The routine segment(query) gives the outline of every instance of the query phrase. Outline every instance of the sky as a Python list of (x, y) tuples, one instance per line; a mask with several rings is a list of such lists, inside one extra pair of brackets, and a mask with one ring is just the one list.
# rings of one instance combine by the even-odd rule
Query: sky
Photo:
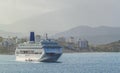
[(69, 29), (75, 27), (83, 25), (92, 26), (112, 26), (116, 27), (120, 26), (120, 20), (119, 22), (120, 16), (120, 4), (119, 6), (120, 1), (118, 0), (0, 0), (0, 30), (8, 31), (13, 32), (25, 32), (34, 31), (42, 33), (48, 33), (53, 34), (55, 33), (64, 31)]

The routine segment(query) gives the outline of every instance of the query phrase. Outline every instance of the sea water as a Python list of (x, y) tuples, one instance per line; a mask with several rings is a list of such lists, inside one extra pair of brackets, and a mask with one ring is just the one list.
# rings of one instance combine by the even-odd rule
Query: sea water
[(19, 62), (15, 61), (15, 56), (13, 55), (0, 55), (0, 73), (120, 73), (120, 53), (70, 53), (68, 54), (63, 54), (59, 60), (57, 61), (59, 62), (52, 63), (36, 62)]

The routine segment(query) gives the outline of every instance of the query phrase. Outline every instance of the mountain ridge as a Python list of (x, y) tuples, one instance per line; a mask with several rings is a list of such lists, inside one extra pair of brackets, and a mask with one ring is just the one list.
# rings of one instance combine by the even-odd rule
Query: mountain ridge
[(87, 26), (79, 26), (74, 28), (73, 28), (63, 32), (58, 33), (54, 35), (53, 36), (53, 37), (58, 38), (59, 37), (63, 37), (68, 38), (72, 36), (73, 37), (75, 37), (75, 39), (82, 38), (86, 39), (92, 44), (104, 44), (115, 41), (120, 40), (120, 36), (119, 31), (120, 33), (120, 27), (116, 27), (104, 26), (93, 27)]

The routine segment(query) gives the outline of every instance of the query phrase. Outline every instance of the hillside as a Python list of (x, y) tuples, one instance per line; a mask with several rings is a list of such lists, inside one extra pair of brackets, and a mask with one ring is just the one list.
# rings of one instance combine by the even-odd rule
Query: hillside
[(71, 43), (61, 43), (61, 45), (62, 45), (64, 49), (63, 48), (63, 52), (71, 52), (69, 53), (78, 52), (120, 52), (120, 40), (118, 41), (107, 44), (95, 46), (89, 45), (89, 47), (87, 48), (79, 48), (74, 44), (69, 45), (71, 46), (66, 46)]
[(107, 44), (103, 45), (100, 45), (96, 47), (95, 48), (94, 50), (98, 51), (111, 52), (120, 52), (120, 40), (118, 41)]
[(109, 27), (105, 26), (95, 27), (83, 26), (80, 26), (73, 28), (69, 30), (55, 34), (53, 37), (57, 38), (60, 37), (64, 37), (68, 38), (72, 36), (76, 38), (74, 39), (84, 38), (82, 39), (87, 39), (91, 45), (92, 44), (97, 45), (110, 43), (111, 42), (116, 41), (120, 39), (120, 33), (119, 35), (120, 29), (120, 27)]
[(0, 36), (5, 38), (10, 36), (11, 37), (15, 37), (15, 36), (19, 37), (23, 37), (24, 35), (21, 33), (17, 33), (11, 32), (0, 30)]

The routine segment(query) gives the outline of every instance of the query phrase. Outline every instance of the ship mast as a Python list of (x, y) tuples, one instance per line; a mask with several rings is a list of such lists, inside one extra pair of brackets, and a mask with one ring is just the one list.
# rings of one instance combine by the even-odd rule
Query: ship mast
[(48, 39), (48, 34), (46, 32), (46, 39)]

